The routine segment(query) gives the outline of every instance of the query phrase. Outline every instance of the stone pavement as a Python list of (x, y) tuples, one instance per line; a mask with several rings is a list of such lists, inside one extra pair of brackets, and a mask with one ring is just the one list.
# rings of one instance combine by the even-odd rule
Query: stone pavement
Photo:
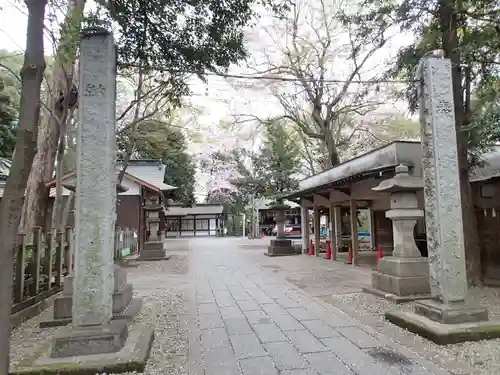
[(190, 374), (197, 375), (373, 375), (391, 374), (396, 375), (444, 375), (450, 373), (421, 358), (407, 349), (378, 334), (362, 324), (276, 276), (271, 269), (259, 266), (243, 253), (249, 242), (245, 240), (225, 238), (198, 238), (189, 241), (190, 252), (189, 268), (193, 288), (189, 303), (190, 318), (189, 357)]

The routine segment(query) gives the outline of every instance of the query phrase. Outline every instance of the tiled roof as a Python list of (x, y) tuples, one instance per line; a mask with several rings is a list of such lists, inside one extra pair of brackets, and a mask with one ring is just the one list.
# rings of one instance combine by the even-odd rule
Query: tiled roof
[[(163, 183), (165, 171), (165, 166), (159, 162), (148, 160), (132, 160), (126, 170), (125, 177), (128, 177), (138, 183), (161, 191), (177, 189), (176, 187)], [(68, 173), (62, 178), (65, 180), (71, 178), (75, 172)], [(50, 185), (55, 183), (55, 179), (53, 179), (46, 184)], [(117, 169), (117, 174), (119, 173), (119, 169)]]
[(191, 207), (173, 206), (167, 206), (165, 214), (167, 216), (176, 216), (197, 215), (215, 215), (223, 213), (223, 205), (196, 205)]

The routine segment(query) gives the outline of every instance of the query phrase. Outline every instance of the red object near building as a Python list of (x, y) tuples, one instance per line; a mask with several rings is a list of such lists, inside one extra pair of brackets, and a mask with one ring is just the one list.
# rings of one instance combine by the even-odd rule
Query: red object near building
[(326, 254), (324, 258), (325, 259), (329, 260), (332, 259), (332, 253), (331, 244), (330, 240), (326, 240), (327, 244)]
[(348, 255), (348, 260), (347, 264), (353, 264), (353, 255), (351, 246), (349, 246)]
[(309, 250), (308, 254), (309, 256), (313, 256), (315, 254), (314, 249), (314, 247), (312, 239), (311, 238), (309, 246)]

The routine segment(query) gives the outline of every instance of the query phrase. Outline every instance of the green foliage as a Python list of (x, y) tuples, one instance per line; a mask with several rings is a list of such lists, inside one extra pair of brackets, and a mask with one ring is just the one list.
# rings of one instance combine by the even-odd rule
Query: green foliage
[(300, 146), (292, 137), (292, 133), (288, 132), (283, 122), (267, 122), (265, 125), (265, 140), (259, 156), (259, 163), (265, 166), (265, 172), (266, 187), (265, 195), (268, 196), (282, 195), (283, 192), (289, 192), (295, 190), (297, 186), (296, 174), (300, 171)]
[(16, 105), (14, 99), (5, 86), (3, 77), (0, 76), (0, 157), (11, 158), (15, 147), (18, 112), (14, 106)]
[(223, 214), (225, 221), (231, 215), (240, 215), (245, 212), (245, 210), (249, 202), (248, 196), (243, 195), (240, 191), (224, 188), (220, 188), (209, 192), (206, 198), (206, 203), (213, 204), (218, 204), (223, 206)]
[(125, 150), (127, 142), (132, 142), (135, 138), (136, 146), (136, 156), (140, 158), (153, 159), (161, 159), (166, 166), (165, 177), (164, 182), (178, 188), (168, 193), (170, 198), (179, 203), (190, 206), (195, 202), (194, 192), (196, 168), (191, 156), (187, 153), (186, 140), (181, 128), (178, 128), (158, 120), (148, 120), (141, 123), (134, 135), (131, 130), (123, 133), (118, 139), (118, 146), (119, 150)]
[(205, 71), (224, 71), (232, 64), (244, 59), (247, 55), (244, 45), (244, 30), (258, 14), (258, 8), (262, 7), (281, 14), (287, 7), (271, 0), (230, 0), (222, 2), (218, 0), (162, 0), (158, 1), (138, 0), (97, 0), (97, 3), (104, 7), (113, 23), (118, 27), (117, 40), (119, 55), (119, 63), (122, 68), (140, 66), (144, 69), (169, 72), (169, 81), (179, 95), (185, 95), (189, 91), (182, 72), (195, 72), (201, 79)]
[[(498, 20), (498, 8), (499, 4), (497, 0), (404, 0), (400, 2), (364, 0), (361, 5), (361, 11), (354, 15), (343, 15), (344, 22), (356, 24), (358, 35), (366, 36), (390, 25), (401, 30), (415, 35), (415, 41), (399, 51), (394, 64), (386, 74), (386, 78), (393, 78), (415, 80), (417, 66), (421, 58), (433, 51), (447, 49), (449, 40), (443, 40), (443, 35), (456, 31), (458, 47), (447, 53), (457, 53), (454, 69), (461, 75), (463, 88), (471, 87), (470, 95), (461, 93), (464, 111), (461, 130), (466, 133), (469, 149), (475, 153), (486, 148), (490, 143), (499, 141), (498, 108), (489, 101), (480, 99), (485, 91), (498, 93), (498, 84), (493, 86), (491, 82), (498, 82), (500, 67), (498, 63), (500, 56), (500, 24)], [(411, 111), (417, 111), (417, 84), (410, 84), (399, 96), (407, 100)], [(449, 7), (453, 24), (444, 24), (443, 16), (445, 7)], [(474, 106), (469, 105), (469, 96), (476, 101)]]

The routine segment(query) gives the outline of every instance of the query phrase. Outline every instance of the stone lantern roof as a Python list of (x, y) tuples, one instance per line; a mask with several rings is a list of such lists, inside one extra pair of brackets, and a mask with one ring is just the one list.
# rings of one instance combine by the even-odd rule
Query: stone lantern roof
[(419, 177), (411, 176), (409, 173), (409, 167), (403, 164), (399, 164), (395, 169), (396, 175), (392, 178), (383, 181), (377, 186), (371, 189), (375, 191), (390, 192), (415, 191), (423, 189), (424, 185), (423, 178)]

